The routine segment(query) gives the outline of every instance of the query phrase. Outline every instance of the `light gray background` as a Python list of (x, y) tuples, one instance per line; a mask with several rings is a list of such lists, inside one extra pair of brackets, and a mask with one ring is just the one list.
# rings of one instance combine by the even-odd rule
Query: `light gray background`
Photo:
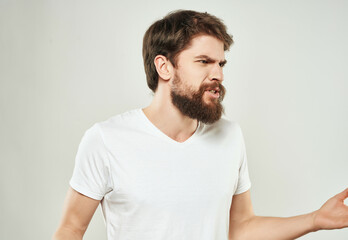
[[(252, 196), (255, 212), (260, 215), (277, 216), (290, 216), (308, 212), (319, 208), (328, 198), (348, 187), (348, 150), (347, 146), (348, 130), (347, 62), (348, 50), (348, 2), (335, 0), (311, 1), (270, 1), (266, 0), (234, 1), (223, 0), (211, 1), (180, 0), (172, 1), (84, 1), (72, 0), (56, 1), (0, 0), (0, 108), (1, 192), (0, 217), (1, 239), (50, 239), (60, 220), (63, 203), (73, 168), (76, 151), (84, 131), (94, 123), (130, 109), (147, 106), (152, 97), (146, 84), (141, 55), (142, 37), (148, 26), (168, 12), (177, 9), (190, 9), (209, 12), (223, 19), (234, 37), (235, 44), (226, 56), (229, 61), (225, 69), (225, 85), (228, 91), (225, 101), (226, 115), (240, 124), (245, 136), (252, 187)], [(85, 239), (106, 239), (104, 224), (99, 208), (86, 234)], [(301, 238), (309, 240), (348, 239), (348, 229), (313, 233)]]

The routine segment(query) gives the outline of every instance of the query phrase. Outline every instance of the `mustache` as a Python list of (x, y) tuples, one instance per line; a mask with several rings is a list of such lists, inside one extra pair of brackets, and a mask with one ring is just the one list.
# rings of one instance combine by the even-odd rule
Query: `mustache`
[(220, 92), (219, 90), (219, 101), (221, 102), (223, 100), (226, 93), (226, 88), (219, 82), (214, 82), (212, 83), (206, 83), (201, 85), (199, 89), (200, 94), (203, 95), (203, 94), (206, 90), (207, 89), (212, 89), (219, 88)]

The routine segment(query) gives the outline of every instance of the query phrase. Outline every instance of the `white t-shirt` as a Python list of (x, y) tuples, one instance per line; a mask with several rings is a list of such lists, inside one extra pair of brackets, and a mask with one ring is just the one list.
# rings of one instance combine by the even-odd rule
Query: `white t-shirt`
[(142, 109), (136, 109), (112, 117), (105, 121), (97, 123), (85, 132), (78, 149), (74, 171), (70, 183), (71, 187), (82, 194), (94, 199), (100, 200), (106, 224), (108, 240), (227, 240), (229, 228), (229, 213), (233, 195), (247, 191), (250, 187), (245, 147), (242, 133), (238, 124), (223, 117), (214, 124), (199, 124), (194, 134), (184, 142), (180, 143), (167, 136), (148, 120)]

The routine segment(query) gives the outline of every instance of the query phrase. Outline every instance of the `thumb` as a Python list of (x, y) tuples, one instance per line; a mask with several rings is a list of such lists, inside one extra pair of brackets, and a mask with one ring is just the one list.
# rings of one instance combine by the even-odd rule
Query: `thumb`
[(335, 196), (340, 200), (343, 201), (348, 197), (348, 188), (345, 189), (345, 190)]

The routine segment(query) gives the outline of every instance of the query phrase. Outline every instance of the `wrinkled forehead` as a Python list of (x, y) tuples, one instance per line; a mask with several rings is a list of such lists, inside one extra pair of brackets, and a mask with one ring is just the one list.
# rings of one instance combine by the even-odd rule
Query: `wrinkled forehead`
[(197, 56), (209, 56), (209, 57), (218, 61), (224, 61), (225, 59), (225, 55), (224, 46), (223, 42), (215, 37), (208, 35), (200, 35), (193, 37), (190, 41), (188, 45), (178, 56), (178, 58), (193, 58)]

